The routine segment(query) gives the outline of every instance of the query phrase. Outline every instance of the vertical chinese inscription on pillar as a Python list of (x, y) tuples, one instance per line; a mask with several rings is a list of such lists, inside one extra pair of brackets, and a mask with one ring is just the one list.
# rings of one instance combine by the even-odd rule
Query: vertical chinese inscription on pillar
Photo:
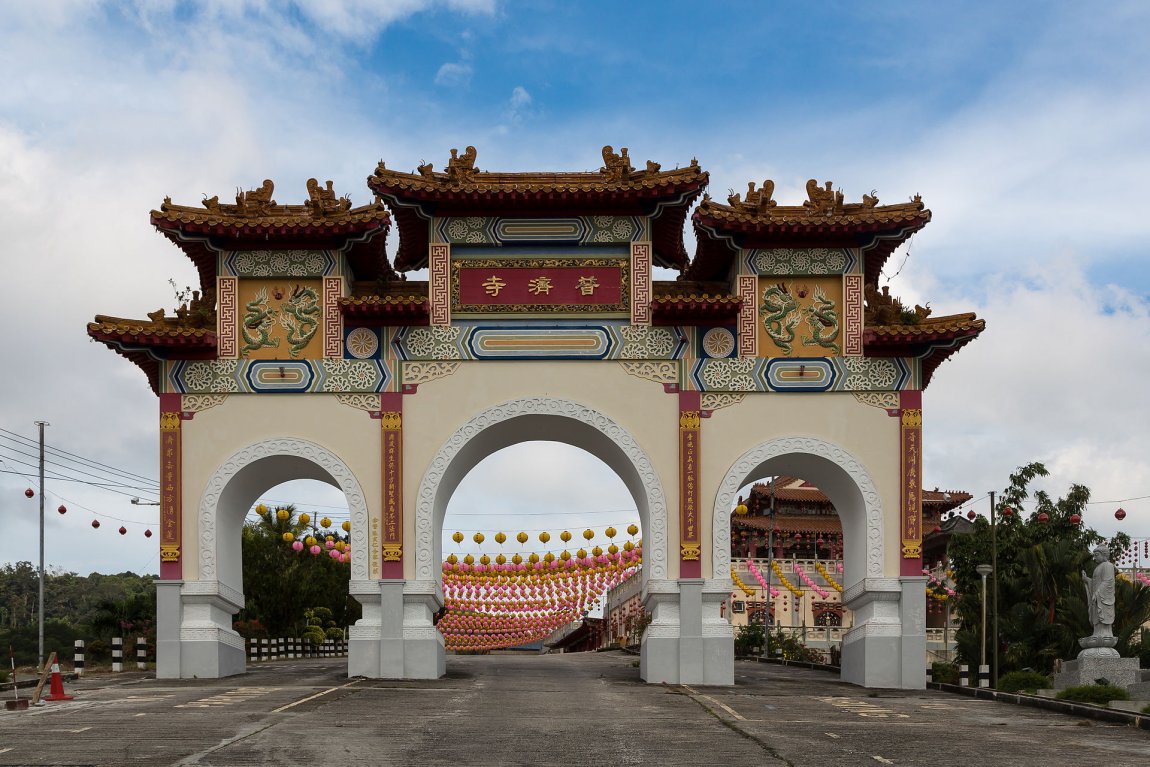
[(921, 525), (921, 441), (922, 409), (902, 409), (900, 430), (901, 442), (901, 481), (902, 520), (901, 531), (902, 555), (904, 559), (920, 558), (922, 534)]
[(343, 277), (323, 277), (322, 293), (324, 322), (323, 333), (324, 343), (323, 352), (324, 356), (330, 358), (343, 358), (343, 328), (339, 302), (342, 297), (343, 287)]
[(382, 455), (382, 545), (382, 560), (384, 564), (384, 577), (402, 577), (401, 569), (397, 574), (395, 566), (387, 563), (402, 563), (402, 413), (397, 411), (383, 411), (381, 415)]
[(181, 417), (178, 411), (160, 412), (161, 455), (160, 534), (160, 563), (180, 563), (181, 529)]
[(863, 285), (863, 276), (858, 274), (846, 274), (844, 278), (844, 356), (862, 356), (863, 352), (864, 308)]
[(217, 318), (218, 357), (222, 359), (235, 359), (239, 357), (238, 279), (234, 277), (217, 277), (218, 312)]
[(700, 411), (681, 411), (679, 432), (680, 440), (680, 521), (681, 561), (686, 562), (696, 562), (700, 561), (701, 547), (699, 531), (698, 500)]
[(446, 245), (430, 245), (429, 250), (429, 285), (430, 325), (435, 326), (450, 326), (451, 289), (450, 272), (450, 247)]
[(756, 297), (757, 277), (753, 275), (739, 275), (738, 280), (738, 293), (741, 303), (738, 324), (738, 356), (743, 358), (756, 356), (758, 347), (757, 340), (757, 314)]
[(652, 266), (652, 253), (650, 243), (641, 242), (631, 244), (631, 325), (651, 325)]

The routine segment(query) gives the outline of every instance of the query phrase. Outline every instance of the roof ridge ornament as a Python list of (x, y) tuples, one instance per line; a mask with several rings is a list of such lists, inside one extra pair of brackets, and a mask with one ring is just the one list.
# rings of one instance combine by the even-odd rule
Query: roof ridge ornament
[[(272, 180), (266, 178), (260, 187), (246, 192), (237, 188), (236, 203), (240, 215), (256, 215), (265, 214), (278, 205), (272, 198), (274, 184)], [(211, 208), (207, 204), (209, 200), (205, 200), (205, 206)]]
[(728, 196), (728, 204), (733, 207), (760, 214), (768, 214), (772, 208), (777, 206), (777, 202), (772, 199), (775, 187), (775, 183), (770, 179), (766, 179), (761, 189), (756, 190), (756, 183), (752, 181), (748, 182), (748, 190), (744, 201), (737, 192)]
[[(602, 149), (602, 155), (604, 162), (604, 166), (600, 168), (599, 172), (605, 175), (608, 181), (619, 183), (627, 181), (634, 169), (631, 165), (628, 153), (628, 148), (622, 147), (619, 154), (614, 153), (612, 145), (605, 145)], [(649, 160), (647, 170), (651, 171), (652, 164)], [(654, 163), (656, 172), (659, 166)]]
[(816, 179), (809, 179), (805, 185), (809, 200), (803, 203), (803, 207), (810, 209), (813, 213), (831, 216), (843, 213), (844, 197), (842, 190), (835, 190), (832, 181), (825, 181), (825, 187), (820, 187)]
[(351, 210), (350, 195), (336, 196), (333, 187), (333, 181), (329, 179), (326, 183), (326, 188), (320, 186), (316, 178), (310, 178), (306, 183), (309, 199), (303, 203), (313, 218), (342, 213)]

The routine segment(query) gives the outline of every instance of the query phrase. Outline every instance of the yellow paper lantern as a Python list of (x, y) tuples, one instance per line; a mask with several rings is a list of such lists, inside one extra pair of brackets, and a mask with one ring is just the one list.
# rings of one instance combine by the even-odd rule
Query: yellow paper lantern
[(458, 560), (455, 554), (452, 554), (447, 557), (447, 561), (452, 565), (457, 564)]
[(515, 554), (512, 558), (512, 562), (517, 565), (521, 564), (523, 562), (523, 558), (519, 554)]
[(255, 509), (258, 514), (262, 516), (266, 516), (269, 511), (268, 507), (261, 503), (256, 506)]
[(305, 525), (309, 525), (311, 518), (307, 513), (300, 513), (299, 520), (300, 524)]
[(540, 533), (538, 537), (541, 542), (545, 544), (549, 541), (551, 536), (548, 532), (545, 531)]
[(286, 521), (290, 517), (290, 513), (287, 509), (283, 508), (279, 508), (276, 512), (276, 516), (279, 521)]
[(596, 558), (602, 555), (603, 551), (598, 545), (592, 549), (592, 553)]
[(595, 533), (590, 529), (586, 529), (583, 533), (583, 537), (588, 541), (593, 540)]
[(737, 516), (744, 516), (748, 514), (749, 510), (745, 503), (740, 503), (735, 507), (734, 511)]
[(561, 540), (565, 543), (571, 540), (571, 533), (567, 531), (563, 531), (560, 535)]
[(502, 554), (498, 554), (495, 560), (497, 564), (502, 565), (506, 563), (506, 557)]
[(452, 540), (458, 544), (464, 540), (464, 536), (461, 532), (457, 531), (452, 535)]
[(628, 526), (627, 531), (630, 536), (636, 535), (639, 531), (638, 525), (632, 524)]
[(612, 543), (608, 548), (608, 554), (614, 555), (618, 553), (619, 549), (616, 545)]
[(529, 537), (525, 532), (519, 532), (516, 537), (516, 539), (520, 544), (524, 544), (528, 541)]
[(476, 544), (482, 544), (485, 539), (484, 535), (478, 532), (474, 534), (473, 539)]
[(326, 516), (320, 520), (320, 526), (326, 529), (330, 527), (332, 523), (330, 519)]
[(498, 544), (502, 545), (506, 540), (506, 535), (500, 531), (495, 535), (495, 539)]
[(531, 553), (529, 557), (528, 556), (528, 561), (534, 564), (539, 562), (541, 557), (536, 553)]
[(465, 556), (463, 561), (468, 565), (472, 565), (474, 562), (474, 557), (469, 554)]
[(544, 555), (543, 560), (548, 563), (554, 561), (555, 557), (551, 552), (548, 552)]
[(571, 556), (569, 551), (565, 550), (560, 554), (560, 558), (564, 561), (570, 560)]
[(630, 552), (635, 548), (634, 544), (630, 541), (626, 541), (623, 547), (624, 550)]
[(311, 546), (316, 545), (317, 539), (313, 536), (308, 536), (305, 540), (306, 545), (310, 547)]
[(491, 563), (490, 557), (485, 554), (480, 557), (480, 563), (486, 566)]
[(341, 529), (345, 532), (350, 532), (351, 528), (350, 521), (344, 521), (341, 526)]
[(294, 540), (294, 535), (290, 532), (285, 532), (282, 536), (283, 541), (290, 543)]
[(605, 535), (610, 539), (614, 537), (618, 533), (614, 527), (608, 527), (605, 531)]

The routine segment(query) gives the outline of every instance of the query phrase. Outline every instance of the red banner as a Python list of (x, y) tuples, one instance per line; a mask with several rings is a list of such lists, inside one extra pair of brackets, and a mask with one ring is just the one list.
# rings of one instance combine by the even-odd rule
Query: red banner
[(161, 473), (160, 484), (160, 567), (162, 580), (180, 579), (182, 575), (181, 552), (181, 413), (177, 410), (165, 410), (164, 405), (179, 407), (180, 395), (161, 395), (160, 436)]
[(701, 549), (698, 500), (700, 466), (700, 412), (696, 410), (680, 410), (679, 474), (680, 478), (680, 577), (689, 578), (701, 577)]
[(502, 263), (457, 261), (453, 265), (455, 296), (453, 311), (516, 311), (557, 310), (611, 312), (629, 311), (628, 263), (624, 260), (610, 261), (600, 259), (592, 263), (556, 264), (554, 260), (525, 260), (523, 265), (512, 266)]
[(902, 490), (901, 491), (902, 510), (901, 537), (903, 559), (912, 559), (921, 560), (922, 522), (921, 499), (921, 437), (922, 409), (903, 409), (900, 424)]
[(397, 411), (382, 411), (381, 416), (381, 427), (383, 503), (382, 507), (383, 527), (382, 544), (383, 578), (403, 578), (402, 549), (403, 517), (402, 508), (402, 413)]

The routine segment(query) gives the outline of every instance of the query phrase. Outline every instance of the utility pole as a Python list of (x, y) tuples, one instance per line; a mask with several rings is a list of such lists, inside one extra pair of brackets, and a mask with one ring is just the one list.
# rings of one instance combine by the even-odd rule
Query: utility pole
[(997, 690), (998, 677), (999, 634), (998, 623), (998, 577), (996, 531), (996, 520), (995, 491), (989, 491), (991, 506), (990, 512), (992, 555), (991, 565), (992, 569), (992, 623), (993, 647), (991, 677), (991, 686)]
[(45, 495), (45, 451), (44, 430), (48, 422), (36, 421), (39, 431), (39, 572), (38, 595), (38, 666), (42, 668), (44, 663), (44, 594), (45, 572), (45, 515), (44, 511)]

